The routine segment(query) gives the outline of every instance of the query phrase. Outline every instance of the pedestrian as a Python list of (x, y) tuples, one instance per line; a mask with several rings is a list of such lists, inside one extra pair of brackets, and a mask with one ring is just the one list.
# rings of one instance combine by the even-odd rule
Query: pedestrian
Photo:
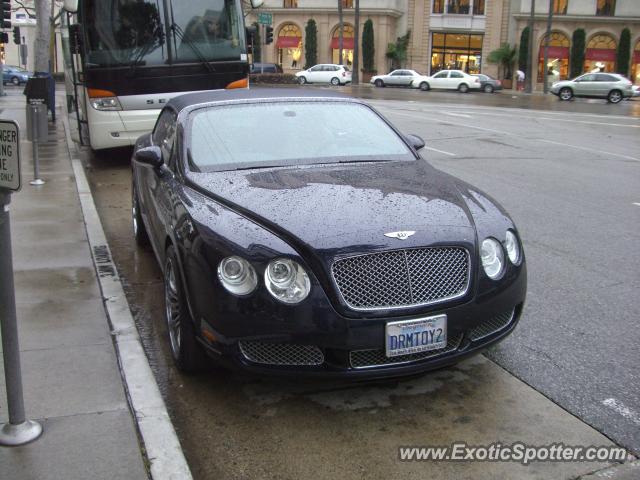
[(518, 69), (516, 73), (517, 89), (519, 91), (524, 91), (525, 74), (522, 70)]

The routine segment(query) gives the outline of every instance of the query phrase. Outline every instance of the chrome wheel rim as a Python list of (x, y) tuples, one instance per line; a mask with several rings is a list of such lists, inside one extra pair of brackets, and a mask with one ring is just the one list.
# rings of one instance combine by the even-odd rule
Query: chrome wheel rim
[(334, 86), (339, 84), (339, 80), (336, 78), (335, 78), (331, 80), (331, 82)]
[(565, 100), (569, 100), (571, 97), (571, 92), (567, 90), (562, 90), (560, 94), (562, 99)]
[(15, 85), (19, 85), (20, 82), (19, 79), (14, 77), (12, 80), (12, 84)]
[(460, 91), (463, 93), (466, 93), (468, 89), (469, 88), (465, 85), (461, 85), (460, 87)]
[(181, 337), (180, 328), (181, 318), (180, 305), (176, 281), (175, 270), (172, 260), (170, 258), (167, 262), (165, 274), (165, 300), (166, 318), (170, 341), (172, 352), (175, 358), (179, 357), (181, 345)]
[(610, 96), (610, 101), (613, 103), (617, 103), (621, 100), (621, 96), (619, 92), (613, 92)]
[(486, 85), (488, 86), (485, 86), (485, 92), (488, 93), (492, 93), (493, 89), (490, 85)]

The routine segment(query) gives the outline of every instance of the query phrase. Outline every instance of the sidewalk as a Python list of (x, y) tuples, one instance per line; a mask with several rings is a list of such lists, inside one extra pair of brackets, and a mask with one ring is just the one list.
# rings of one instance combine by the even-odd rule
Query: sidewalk
[[(129, 408), (87, 238), (75, 180), (66, 143), (62, 119), (49, 127), (49, 142), (40, 147), (40, 170), (46, 184), (40, 187), (29, 186), (32, 175), (31, 144), (25, 140), (25, 101), (20, 89), (8, 89), (8, 97), (0, 98), (0, 118), (17, 120), (22, 128), (22, 192), (12, 195), (11, 220), (14, 270), (26, 414), (28, 418), (39, 420), (45, 429), (43, 435), (33, 443), (17, 448), (0, 447), (0, 477), (4, 479), (145, 479), (149, 477), (140, 445), (136, 424)], [(8, 419), (4, 380), (4, 367), (0, 358), (0, 423)]]

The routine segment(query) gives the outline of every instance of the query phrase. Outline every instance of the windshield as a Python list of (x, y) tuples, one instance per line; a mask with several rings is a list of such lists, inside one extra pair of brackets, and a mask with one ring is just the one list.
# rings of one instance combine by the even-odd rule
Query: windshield
[(188, 135), (191, 166), (200, 171), (228, 170), (242, 168), (364, 161), (411, 160), (415, 158), (401, 138), (370, 108), (357, 103), (320, 101), (287, 101), (219, 106), (198, 110), (194, 113)]
[(187, 2), (172, 0), (89, 0), (82, 3), (82, 14), (86, 36), (86, 61), (88, 67), (155, 65), (209, 61), (240, 60), (246, 51), (242, 26), (243, 21), (239, 7), (239, 0), (191, 0)]

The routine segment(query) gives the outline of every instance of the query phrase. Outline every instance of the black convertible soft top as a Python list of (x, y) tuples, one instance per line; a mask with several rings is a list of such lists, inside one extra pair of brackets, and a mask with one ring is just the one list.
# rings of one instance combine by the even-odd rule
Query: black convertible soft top
[(296, 89), (294, 88), (254, 88), (250, 89), (238, 89), (206, 91), (187, 94), (175, 97), (166, 104), (179, 112), (188, 107), (199, 104), (237, 100), (244, 100), (268, 98), (326, 98), (330, 99), (343, 98), (352, 98), (344, 94), (337, 92), (305, 88)]

